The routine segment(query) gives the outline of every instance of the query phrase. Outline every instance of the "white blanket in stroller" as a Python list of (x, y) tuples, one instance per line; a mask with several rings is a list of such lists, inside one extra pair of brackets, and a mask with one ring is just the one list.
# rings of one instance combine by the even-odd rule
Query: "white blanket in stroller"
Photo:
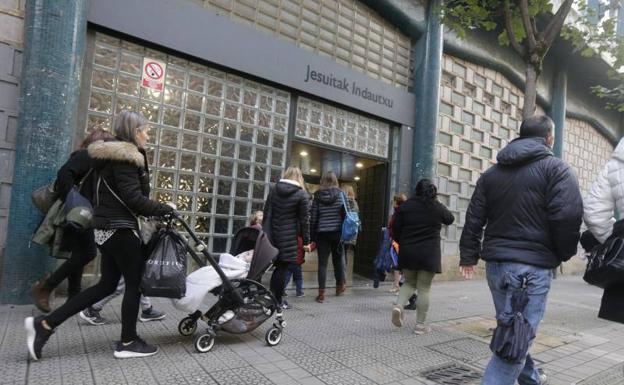
[[(198, 310), (202, 310), (202, 304), (211, 290), (221, 285), (222, 281), (218, 274), (212, 266), (205, 266), (189, 274), (186, 279), (186, 293), (184, 297), (180, 299), (171, 299), (175, 308), (188, 313), (192, 313)], [(248, 261), (250, 256), (249, 251), (235, 256), (226, 253), (220, 254), (219, 265), (225, 274), (230, 279), (245, 278), (249, 272), (250, 264)]]

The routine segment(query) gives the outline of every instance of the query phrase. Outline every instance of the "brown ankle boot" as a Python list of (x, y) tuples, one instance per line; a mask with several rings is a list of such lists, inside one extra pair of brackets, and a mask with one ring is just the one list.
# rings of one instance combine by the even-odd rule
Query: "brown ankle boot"
[(34, 299), (34, 303), (37, 308), (41, 311), (48, 314), (51, 310), (49, 302), (49, 298), (51, 291), (46, 288), (44, 284), (45, 280), (43, 280), (35, 283), (32, 287), (32, 294)]
[(346, 282), (343, 280), (339, 282), (336, 287), (336, 296), (340, 296), (343, 295), (346, 290)]
[(316, 300), (318, 303), (322, 303), (324, 302), (325, 294), (325, 289), (319, 289), (319, 294), (316, 298)]

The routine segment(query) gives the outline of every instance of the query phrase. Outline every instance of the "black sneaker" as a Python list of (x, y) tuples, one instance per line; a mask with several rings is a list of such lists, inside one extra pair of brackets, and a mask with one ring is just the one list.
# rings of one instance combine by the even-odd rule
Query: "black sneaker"
[(37, 317), (27, 317), (24, 322), (24, 326), (27, 334), (27, 345), (31, 358), (36, 361), (41, 358), (41, 352), (43, 347), (54, 332), (54, 330), (49, 330), (43, 327), (41, 323), (44, 317), (42, 315)]
[(285, 300), (283, 300), (281, 306), (282, 309), (286, 310), (291, 309), (291, 307), (287, 301)]
[(106, 320), (102, 317), (101, 316), (99, 311), (91, 307), (89, 307), (79, 313), (79, 316), (84, 320), (93, 325), (97, 326), (106, 324)]
[(121, 341), (117, 343), (117, 346), (114, 353), (114, 357), (122, 359), (127, 358), (146, 357), (154, 355), (158, 353), (158, 347), (147, 344), (146, 342), (139, 337), (137, 337), (133, 342), (128, 345), (124, 345)]
[(153, 306), (148, 309), (141, 312), (139, 319), (142, 322), (146, 322), (160, 320), (164, 319), (167, 315), (164, 313), (154, 309)]
[(415, 294), (409, 298), (409, 303), (404, 306), (404, 309), (407, 310), (416, 310), (417, 306), (416, 308), (417, 295)]
[(543, 369), (539, 368), (537, 370), (539, 375), (540, 385), (547, 385), (549, 384), (549, 380)]

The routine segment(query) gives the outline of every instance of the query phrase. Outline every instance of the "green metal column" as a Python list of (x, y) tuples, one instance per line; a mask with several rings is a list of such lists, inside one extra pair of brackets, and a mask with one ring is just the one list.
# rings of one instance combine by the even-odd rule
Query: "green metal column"
[(555, 124), (554, 152), (557, 157), (562, 158), (564, 150), (564, 134), (566, 119), (567, 69), (566, 67), (561, 67), (556, 72), (553, 83), (551, 107), (549, 113)]
[(437, 13), (441, 5), (441, 0), (429, 0), (427, 7), (427, 16), (425, 33), (416, 44), (414, 56), (414, 63), (420, 62), (419, 66), (415, 68), (414, 85), (414, 90), (416, 97), (416, 125), (414, 129), (413, 161), (412, 168), (412, 191), (419, 179), (433, 177), (435, 173), (435, 150), (439, 104), (439, 94), (441, 75), (443, 44), (443, 26)]
[(48, 256), (45, 248), (30, 243), (31, 236), (42, 217), (31, 202), (30, 194), (36, 188), (53, 180), (57, 170), (68, 157), (76, 124), (79, 89), (86, 36), (86, 27), (88, 0), (26, 0), (24, 57), (20, 93), (20, 111), (18, 121), (16, 152), (8, 227), (7, 241), (0, 280), (0, 303), (22, 304), (31, 303), (30, 286), (53, 267), (54, 260)]

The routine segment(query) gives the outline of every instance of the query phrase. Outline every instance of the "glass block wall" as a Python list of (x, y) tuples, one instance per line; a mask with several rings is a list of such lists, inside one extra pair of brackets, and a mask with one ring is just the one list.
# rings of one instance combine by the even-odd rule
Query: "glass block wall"
[(291, 42), (302, 48), (333, 59), (337, 62), (358, 70), (372, 77), (405, 89), (409, 83), (410, 53), (410, 39), (376, 13), (356, 0), (326, 0), (322, 1), (306, 0), (199, 0), (206, 7)]
[(583, 121), (567, 118), (566, 122), (564, 142), (564, 159), (575, 171), (577, 175), (580, 187), (584, 197), (609, 159), (614, 148), (612, 144), (603, 136), (594, 129), (590, 124)]
[(323, 103), (300, 97), (297, 104), (297, 111), (295, 136), (321, 143), (354, 150), (364, 154), (388, 158), (390, 127), (387, 123), (357, 114)]
[(441, 97), (436, 151), (437, 167), (437, 179), (441, 201), (450, 208), (456, 218), (455, 223), (443, 230), (443, 254), (448, 255), (458, 255), (458, 243), (465, 219), (465, 214), (477, 180), (483, 171), (495, 163), (498, 151), (516, 137), (521, 120), (521, 111), (523, 104), (523, 92), (512, 84), (501, 73), (444, 54), (442, 81), (440, 93)]
[[(124, 109), (140, 111), (153, 123), (150, 138), (149, 160), (151, 165), (153, 197), (161, 201), (174, 201), (198, 234), (208, 241), (210, 251), (219, 252), (229, 249), (231, 235), (244, 226), (252, 210), (261, 209), (270, 184), (281, 176), (285, 163), (290, 94), (256, 82), (98, 33), (96, 37), (86, 129), (87, 132), (96, 127), (110, 128), (115, 114)], [(164, 92), (150, 91), (140, 86), (142, 63), (145, 56), (167, 62)]]
[[(523, 91), (516, 87), (500, 73), (444, 54), (441, 90), (441, 99), (436, 150), (437, 164), (437, 179), (441, 201), (449, 207), (456, 217), (456, 222), (443, 231), (443, 254), (448, 255), (457, 255), (459, 240), (465, 219), (465, 212), (470, 201), (477, 180), (483, 171), (495, 164), (498, 151), (516, 137), (522, 120)], [(582, 192), (586, 193), (613, 150), (613, 146), (588, 123), (572, 119), (566, 119), (564, 160), (570, 164), (577, 174)], [(538, 106), (538, 113), (544, 113), (543, 109)]]

